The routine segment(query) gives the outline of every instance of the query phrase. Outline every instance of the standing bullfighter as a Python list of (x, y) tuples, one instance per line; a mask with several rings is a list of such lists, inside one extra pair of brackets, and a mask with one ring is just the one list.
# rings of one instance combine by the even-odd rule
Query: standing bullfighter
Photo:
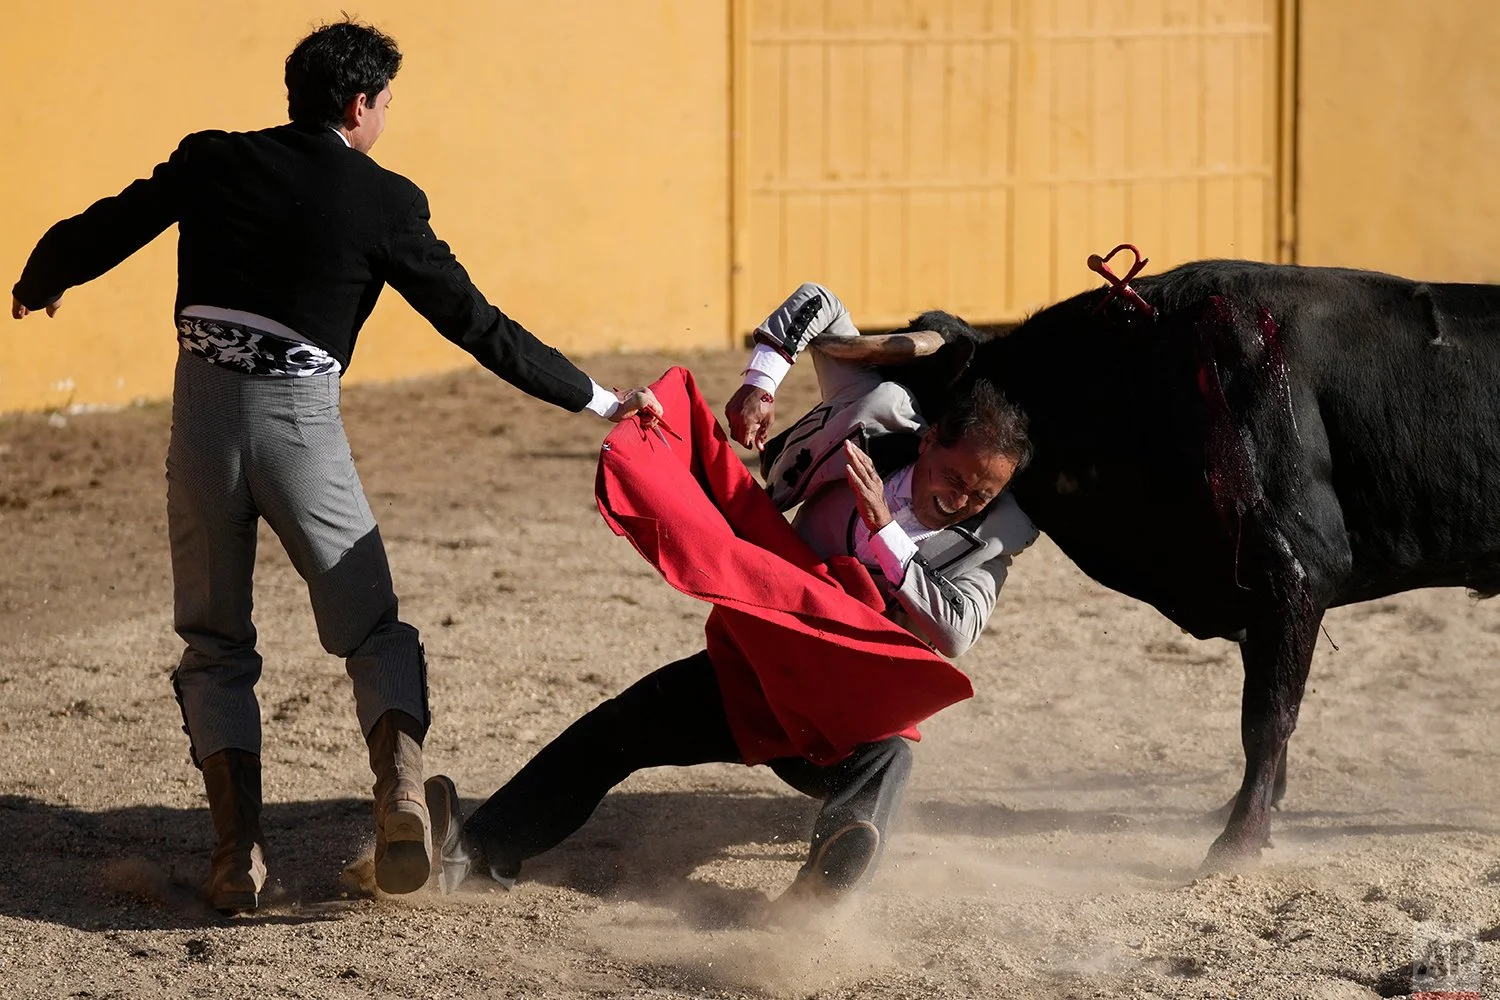
[(262, 668), (252, 617), (252, 580), (258, 519), (266, 518), (306, 583), (324, 649), (346, 660), (373, 773), (376, 884), (388, 893), (412, 892), (430, 876), (430, 820), (422, 792), (422, 745), (429, 723), (425, 661), (417, 630), (400, 619), (381, 537), (356, 472), (339, 413), (340, 376), (350, 363), (357, 336), (384, 285), (390, 284), (431, 324), (502, 378), (548, 403), (613, 419), (656, 406), (648, 393), (636, 390), (621, 401), (484, 299), (445, 243), (434, 236), (423, 191), (366, 155), (382, 133), (401, 54), (392, 39), (371, 27), (347, 20), (320, 27), (300, 42), (285, 62), (290, 124), (251, 133), (203, 132), (189, 135), (151, 175), (51, 228), (35, 248), (13, 292), (13, 318), (43, 309), (52, 316), (64, 290), (103, 274), (176, 222), (180, 226), (176, 322), (179, 345), (167, 470), (176, 631), (187, 644), (173, 680), (194, 762), (201, 768), (217, 837), (207, 889), (212, 905), (230, 914), (255, 909), (265, 876), (261, 807), (261, 723), (254, 689)]
[[(825, 735), (882, 700), (900, 712), (926, 691), (915, 670), (881, 674), (880, 655), (833, 647), (815, 662), (800, 661), (790, 644), (772, 648), (769, 674), (742, 670), (745, 633), (759, 623), (709, 618), (708, 649), (658, 669), (579, 719), (540, 752), (458, 828), (454, 785), (442, 775), (428, 780), (429, 804), (447, 834), (443, 848), (443, 884), (453, 886), (474, 867), (506, 886), (515, 881), (525, 860), (557, 845), (581, 826), (610, 789), (640, 768), (713, 762), (766, 763), (789, 785), (824, 802), (796, 886), (816, 896), (838, 896), (863, 883), (878, 857), (910, 771), (910, 752), (897, 724), (842, 743)], [(819, 352), (814, 356), (823, 402), (789, 430), (767, 476), (772, 499), (781, 511), (802, 504), (793, 526), (801, 547), (820, 560), (857, 559), (875, 580), (886, 616), (947, 657), (965, 653), (984, 630), (1012, 558), (1038, 535), (1004, 488), (1029, 453), (1024, 416), (985, 380), (962, 383), (938, 420), (928, 423), (907, 386), (885, 380), (875, 366)], [(806, 283), (762, 324), (746, 380), (727, 407), (732, 435), (746, 445), (763, 443), (778, 382), (814, 337), (860, 338), (841, 301), (824, 287)], [(661, 552), (670, 544), (689, 548), (675, 575), (705, 582), (694, 594), (717, 602), (725, 593), (784, 593), (780, 579), (745, 578), (724, 543), (713, 538), (662, 541), (695, 532), (664, 496), (650, 509), (611, 518), (610, 499), (601, 491), (601, 506), (611, 523), (661, 520), (644, 552), (672, 580)], [(691, 458), (696, 477), (712, 481), (726, 450)], [(745, 509), (743, 492), (728, 490), (714, 501), (727, 512)], [(700, 417), (672, 411), (668, 420), (693, 422), (693, 444), (702, 438)], [(600, 483), (617, 472), (606, 450)], [(747, 564), (770, 575), (785, 562)], [(797, 618), (800, 608), (779, 606), (771, 614)], [(632, 497), (651, 491), (637, 481)], [(726, 458), (748, 480), (737, 457)]]

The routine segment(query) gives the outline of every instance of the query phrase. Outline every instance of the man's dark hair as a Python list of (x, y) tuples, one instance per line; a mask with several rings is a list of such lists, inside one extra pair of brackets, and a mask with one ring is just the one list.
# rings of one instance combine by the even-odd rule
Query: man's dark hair
[(394, 40), (374, 27), (347, 18), (318, 28), (298, 43), (286, 60), (285, 78), (288, 94), (288, 113), (292, 122), (336, 127), (343, 122), (344, 108), (358, 94), (365, 94), (367, 105), (373, 107), (376, 96), (384, 90), (399, 70), (402, 56)]
[(1016, 457), (1018, 471), (1029, 463), (1032, 453), (1027, 417), (1021, 408), (1007, 400), (1001, 391), (989, 380), (975, 377), (956, 387), (952, 398), (936, 422), (937, 444), (948, 448), (965, 439), (981, 450)]

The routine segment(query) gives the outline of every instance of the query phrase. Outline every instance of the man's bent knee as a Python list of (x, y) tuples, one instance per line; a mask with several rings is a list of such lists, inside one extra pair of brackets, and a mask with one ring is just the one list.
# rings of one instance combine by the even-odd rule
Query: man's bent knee
[(399, 619), (397, 603), (392, 602), (377, 612), (358, 612), (355, 608), (344, 609), (348, 612), (343, 615), (320, 613), (315, 615), (320, 643), (328, 654), (345, 659), (360, 655), (366, 646), (380, 641), (382, 635), (409, 629), (415, 634), (416, 630)]

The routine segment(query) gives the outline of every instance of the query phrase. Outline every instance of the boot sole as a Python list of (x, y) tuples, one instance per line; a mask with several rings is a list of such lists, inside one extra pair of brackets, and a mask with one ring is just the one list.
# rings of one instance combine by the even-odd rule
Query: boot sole
[(856, 821), (832, 834), (819, 853), (814, 863), (820, 890), (825, 894), (840, 895), (850, 892), (860, 884), (870, 872), (879, 849), (880, 837), (878, 829), (868, 821)]
[(384, 892), (391, 894), (404, 894), (413, 892), (425, 886), (431, 874), (431, 835), (428, 825), (419, 813), (394, 808), (385, 818), (384, 827), (385, 851), (376, 864), (376, 885)]

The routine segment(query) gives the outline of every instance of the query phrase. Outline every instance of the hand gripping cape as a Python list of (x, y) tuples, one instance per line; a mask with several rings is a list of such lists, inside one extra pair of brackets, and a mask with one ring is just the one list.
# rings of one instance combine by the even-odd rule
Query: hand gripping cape
[(825, 765), (839, 761), (859, 745), (897, 735), (919, 738), (915, 725), (945, 707), (973, 695), (967, 677), (881, 613), (884, 601), (866, 569), (850, 556), (822, 562), (798, 536), (734, 452), (687, 370), (674, 367), (651, 387), (664, 407), (666, 435), (629, 418), (611, 431), (602, 448), (596, 482), (597, 503), (607, 524), (634, 545), (676, 590), (714, 605), (706, 626), (708, 652), (716, 672), (732, 734), (746, 764), (797, 756)]

